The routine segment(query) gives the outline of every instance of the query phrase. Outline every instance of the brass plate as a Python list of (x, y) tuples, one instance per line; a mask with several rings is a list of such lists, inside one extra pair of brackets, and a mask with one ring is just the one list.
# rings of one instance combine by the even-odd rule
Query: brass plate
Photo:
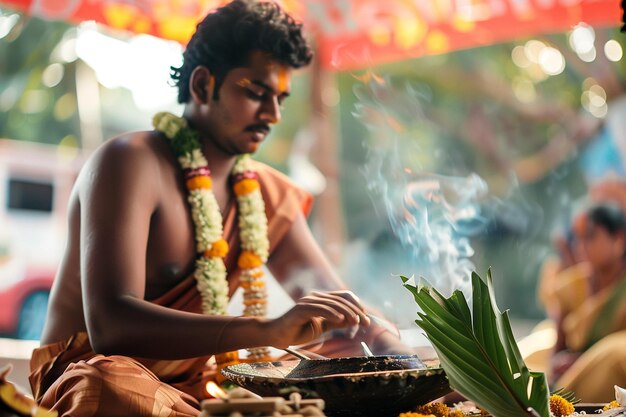
[(287, 397), (292, 392), (300, 392), (304, 398), (323, 398), (326, 404), (325, 413), (332, 417), (375, 417), (396, 416), (401, 412), (413, 410), (417, 405), (425, 404), (451, 391), (444, 372), (435, 361), (424, 363), (415, 356), (376, 356), (374, 357), (355, 357), (315, 360), (272, 362), (242, 363), (225, 367), (221, 373), (229, 380), (262, 396), (280, 396)]

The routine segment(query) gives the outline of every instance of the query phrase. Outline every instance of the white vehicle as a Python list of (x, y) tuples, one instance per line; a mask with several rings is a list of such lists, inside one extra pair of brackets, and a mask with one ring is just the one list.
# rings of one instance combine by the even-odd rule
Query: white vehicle
[(72, 186), (84, 159), (79, 151), (75, 149), (22, 141), (0, 139), (0, 335), (25, 339), (39, 339), (45, 319), (50, 289), (66, 241), (67, 205)]

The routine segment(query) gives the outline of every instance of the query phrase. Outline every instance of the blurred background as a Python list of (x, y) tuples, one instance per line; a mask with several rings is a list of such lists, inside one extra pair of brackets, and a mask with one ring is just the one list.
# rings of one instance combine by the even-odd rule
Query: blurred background
[[(546, 316), (535, 295), (543, 264), (559, 255), (552, 241), (561, 236), (567, 237), (572, 217), (598, 184), (616, 184), (609, 197), (625, 202), (626, 118), (624, 35), (619, 33), (621, 13), (617, 0), (488, 1), (474, 0), (343, 0), (339, 1), (285, 0), (280, 3), (302, 21), (318, 53), (312, 66), (297, 73), (282, 119), (256, 157), (282, 171), (317, 197), (310, 222), (317, 239), (343, 276), (361, 297), (376, 305), (403, 330), (414, 327), (416, 306), (396, 275), (422, 277), (448, 295), (453, 289), (467, 290), (470, 270), (484, 275), (491, 266), (501, 309), (510, 309), (520, 333)], [(37, 340), (45, 317), (48, 292), (65, 242), (66, 204), (77, 171), (93, 149), (109, 137), (131, 130), (148, 129), (156, 111), (182, 112), (169, 78), (170, 66), (179, 65), (183, 48), (197, 21), (219, 1), (153, 0), (135, 1), (99, 0), (0, 0), (0, 333), (3, 337)]]

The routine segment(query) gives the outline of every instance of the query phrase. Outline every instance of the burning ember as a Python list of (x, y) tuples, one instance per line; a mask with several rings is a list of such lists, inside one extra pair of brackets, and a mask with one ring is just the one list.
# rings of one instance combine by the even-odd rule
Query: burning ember
[(213, 381), (209, 381), (206, 385), (206, 390), (209, 395), (214, 398), (221, 399), (225, 400), (229, 398), (229, 395), (223, 390), (214, 382)]

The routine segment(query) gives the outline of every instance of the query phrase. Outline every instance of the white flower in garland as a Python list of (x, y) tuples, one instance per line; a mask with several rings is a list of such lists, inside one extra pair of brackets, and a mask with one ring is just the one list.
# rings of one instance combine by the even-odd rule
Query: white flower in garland
[(217, 312), (226, 310), (229, 301), (228, 294), (229, 290), (227, 281), (223, 279), (226, 272), (226, 268), (222, 260), (218, 258), (208, 258), (202, 257), (197, 262), (197, 267), (194, 275), (198, 283), (197, 286), (203, 296), (203, 311)]
[(186, 120), (184, 118), (180, 118), (170, 113), (165, 112), (161, 112), (156, 114), (153, 119), (153, 125), (155, 129), (160, 131), (166, 135), (169, 139), (173, 139), (180, 130), (188, 127)]
[(200, 149), (193, 149), (190, 153), (186, 153), (178, 158), (179, 162), (184, 169), (195, 169), (208, 166), (208, 163), (205, 158)]

